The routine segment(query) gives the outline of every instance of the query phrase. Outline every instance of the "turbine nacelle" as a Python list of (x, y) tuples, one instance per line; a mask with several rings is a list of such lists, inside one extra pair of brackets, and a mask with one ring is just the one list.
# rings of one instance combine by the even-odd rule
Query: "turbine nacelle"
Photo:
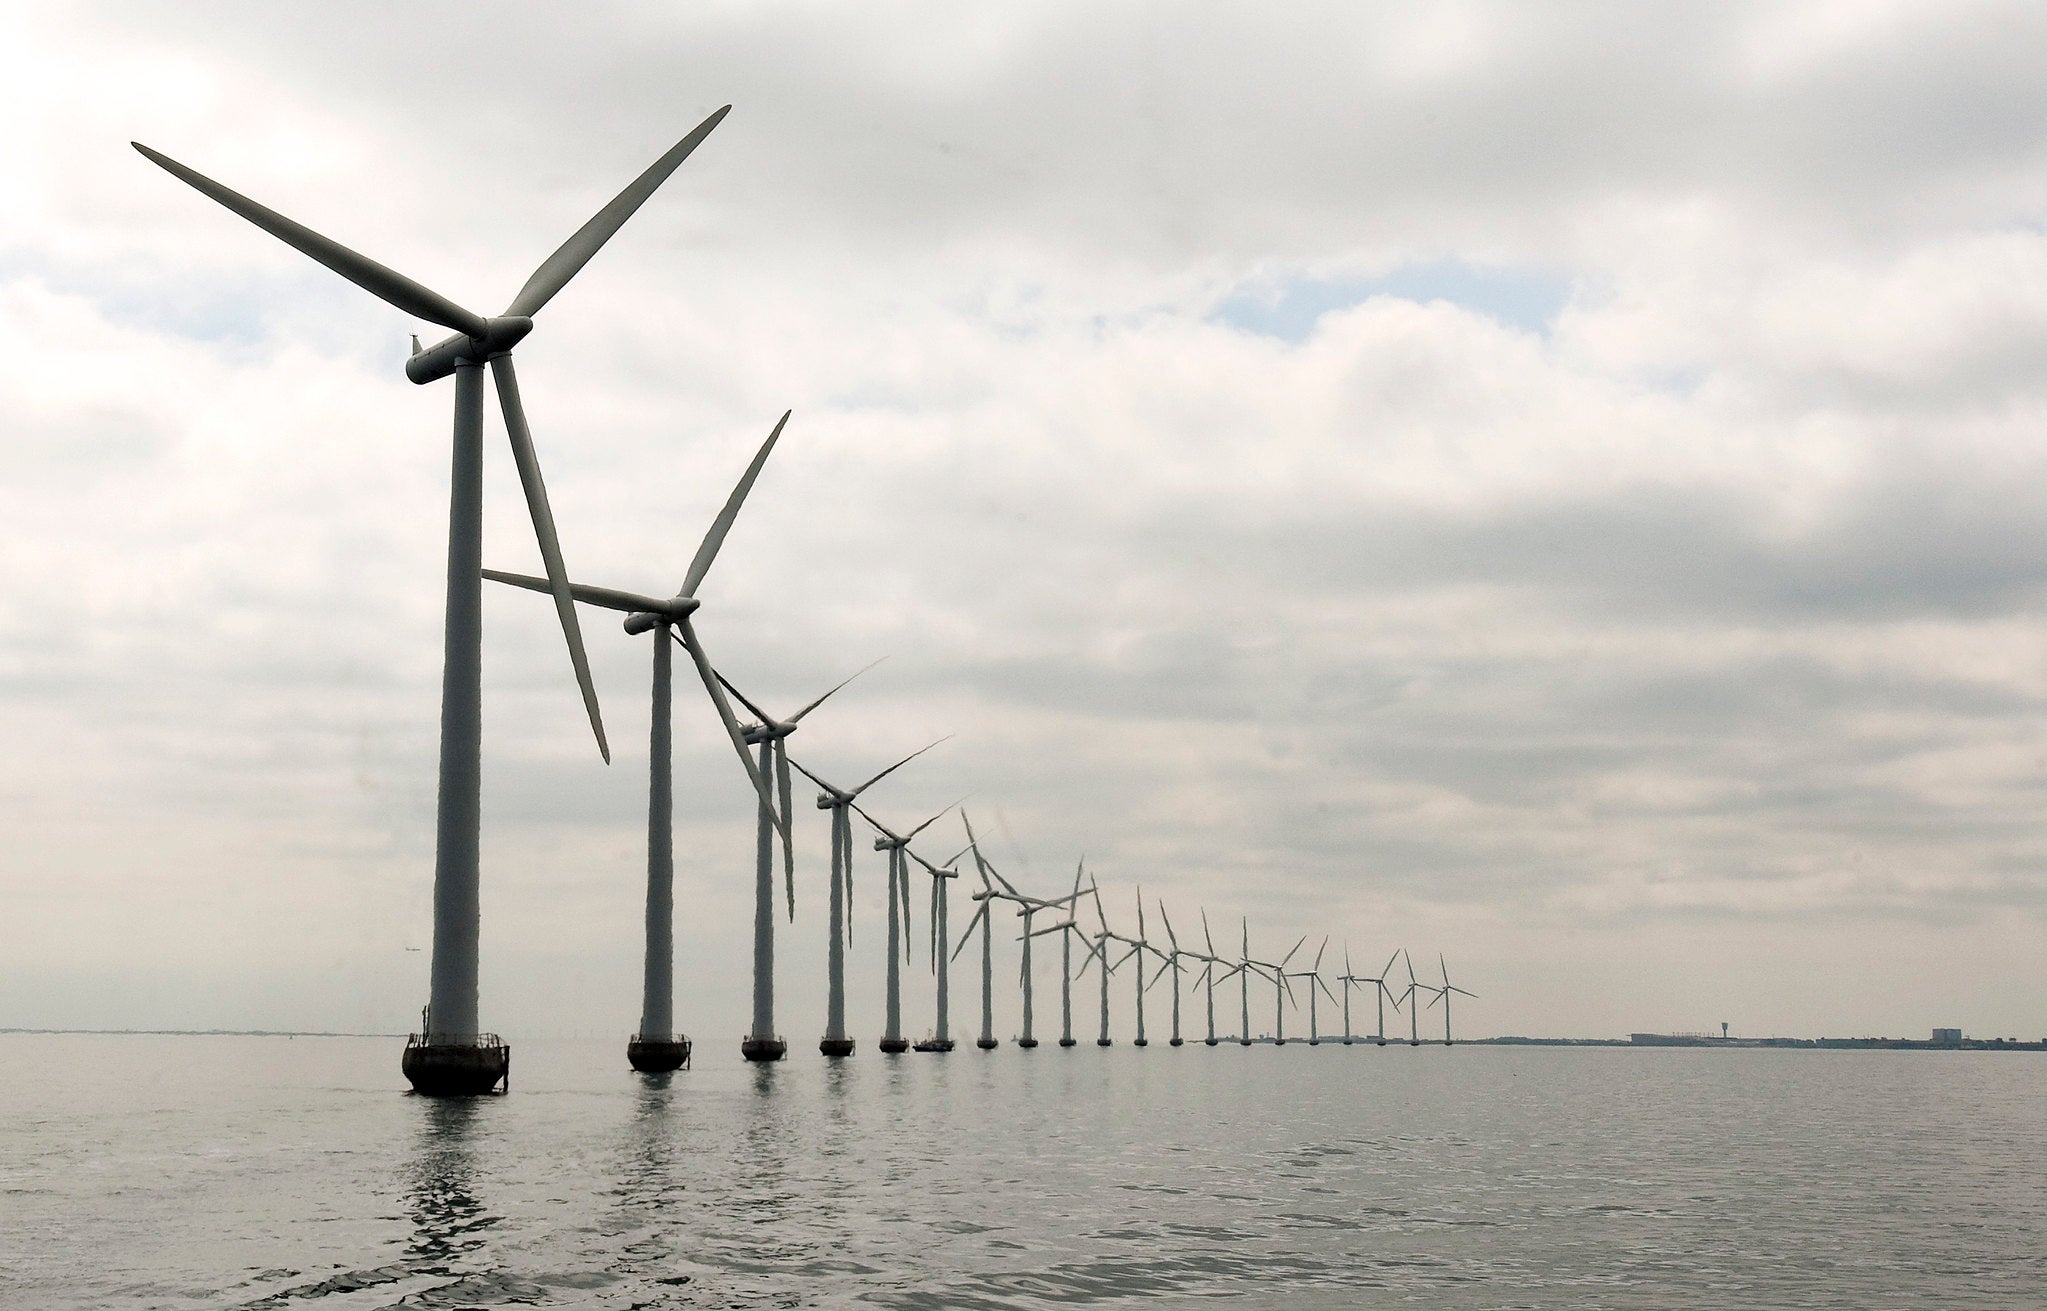
[(415, 383), (423, 385), (451, 375), (463, 363), (481, 365), (493, 358), (507, 353), (533, 330), (533, 318), (523, 315), (507, 315), (484, 319), (485, 331), (481, 336), (459, 332), (422, 350), (414, 337), (415, 349), (405, 366), (407, 377)]
[(624, 632), (635, 635), (647, 632), (663, 624), (678, 624), (697, 610), (701, 604), (695, 597), (678, 596), (653, 608), (628, 614), (623, 623)]

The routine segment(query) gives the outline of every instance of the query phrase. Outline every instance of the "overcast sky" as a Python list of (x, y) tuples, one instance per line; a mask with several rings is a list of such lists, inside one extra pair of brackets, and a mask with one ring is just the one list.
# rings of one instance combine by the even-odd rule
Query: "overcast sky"
[[(0, 1025), (408, 1029), (426, 995), (451, 386), (404, 380), (409, 320), (147, 164), (136, 138), (487, 314), (630, 177), (721, 104), (731, 116), (540, 318), (518, 361), (572, 575), (666, 595), (755, 446), (785, 407), (796, 414), (701, 594), (703, 641), (741, 688), (785, 713), (876, 656), (891, 657), (805, 723), (791, 754), (848, 783), (943, 733), (954, 738), (868, 794), (882, 815), (909, 824), (964, 794), (995, 863), (1030, 891), (1062, 892), (1083, 852), (1125, 931), (1139, 883), (1187, 935), (1249, 917), (1255, 955), (1327, 934), (1366, 973), (1399, 947), (1481, 995), (1458, 1010), (1464, 1032), (1601, 1036), (1669, 1029), (1791, 1034), (2047, 1033), (2047, 226), (2047, 9), (2024, 4), (1264, 5), (404, 5), (19, 5), (0, 10), (0, 444), (0, 821)], [(495, 588), (485, 599), (483, 1023), (510, 1036), (630, 1034), (638, 1019), (650, 649), (599, 611), (584, 622), (615, 761), (597, 759), (547, 603)], [(721, 1050), (745, 1029), (753, 847), (751, 794), (700, 693), (677, 687), (678, 1023)], [(800, 1053), (822, 1032), (827, 824), (802, 799), (797, 924), (782, 935), (780, 1027)], [(860, 840), (850, 1014), (864, 1051), (879, 1033), (884, 867)], [(486, 560), (539, 572), (493, 401), (487, 450)], [(905, 1027), (931, 1024), (922, 951)], [(963, 841), (952, 818), (931, 830), (933, 859)]]

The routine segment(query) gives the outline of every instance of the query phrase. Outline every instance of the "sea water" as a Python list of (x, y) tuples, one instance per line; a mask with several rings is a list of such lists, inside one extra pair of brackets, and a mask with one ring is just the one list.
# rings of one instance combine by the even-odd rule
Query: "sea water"
[(620, 1042), (516, 1042), (506, 1096), (441, 1102), (407, 1094), (390, 1039), (0, 1035), (0, 1303), (10, 1308), (312, 1308), (1176, 1305), (1211, 1297), (1248, 1307), (1647, 1308), (2047, 1306), (2047, 1070), (2038, 1054), (1322, 1045), (974, 1050), (828, 1061), (800, 1047), (780, 1066), (747, 1066), (727, 1041), (672, 1077), (632, 1074)]

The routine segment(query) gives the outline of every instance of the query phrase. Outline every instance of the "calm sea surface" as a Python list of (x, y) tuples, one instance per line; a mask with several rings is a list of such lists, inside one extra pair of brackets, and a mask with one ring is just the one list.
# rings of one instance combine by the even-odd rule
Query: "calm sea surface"
[(801, 1050), (781, 1067), (749, 1068), (723, 1043), (690, 1071), (651, 1080), (624, 1069), (621, 1044), (515, 1042), (510, 1096), (447, 1104), (405, 1094), (392, 1040), (0, 1036), (0, 1303), (8, 1307), (583, 1307), (1168, 1305), (1204, 1297), (1270, 1307), (2038, 1307), (2047, 1303), (2047, 1064), (2033, 1054), (1261, 1046), (1041, 1049), (882, 1057), (868, 1049), (838, 1065)]

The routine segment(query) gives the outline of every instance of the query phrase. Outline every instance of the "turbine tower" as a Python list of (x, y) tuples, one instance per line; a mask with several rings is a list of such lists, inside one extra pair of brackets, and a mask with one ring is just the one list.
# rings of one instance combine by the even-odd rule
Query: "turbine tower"
[[(673, 905), (671, 637), (689, 653), (764, 806), (771, 801), (765, 775), (755, 772), (733, 713), (692, 626), (691, 617), (700, 604), (695, 596), (790, 415), (785, 412), (754, 458), (701, 543), (677, 596), (665, 599), (573, 583), (568, 586), (575, 600), (626, 613), (624, 627), (627, 634), (655, 633), (653, 662), (643, 996), (640, 1029), (628, 1043), (627, 1056), (634, 1068), (647, 1072), (670, 1071), (688, 1063), (690, 1040), (675, 1031), (673, 1019)], [(481, 574), (489, 580), (544, 593), (551, 591), (550, 580), (486, 569)]]
[(777, 720), (745, 696), (721, 673), (717, 681), (755, 716), (758, 721), (741, 729), (744, 742), (759, 749), (759, 777), (774, 780), (779, 808), (764, 801), (758, 810), (753, 959), (753, 1004), (750, 1031), (740, 1044), (743, 1058), (754, 1062), (783, 1060), (787, 1049), (786, 1041), (774, 1031), (774, 986), (773, 841), (776, 830), (781, 832), (788, 916), (793, 924), (794, 911), (792, 781), (785, 743), (804, 718), (843, 687), (879, 663), (878, 659), (827, 691), (786, 720)]
[(1361, 981), (1354, 975), (1346, 942), (1344, 950), (1344, 972), (1337, 980), (1343, 985), (1342, 1000), (1343, 1024), (1343, 1045), (1351, 1045), (1354, 1041), (1350, 1008), (1350, 993), (1353, 986)]
[(728, 105), (716, 111), (656, 161), (542, 263), (499, 317), (485, 317), (138, 143), (130, 143), (145, 157), (213, 200), (401, 311), (452, 330), (454, 335), (411, 356), (406, 375), (418, 385), (454, 375), (455, 387), (434, 892), (434, 937), (429, 1000), (422, 1032), (407, 1041), (402, 1070), (415, 1089), (434, 1096), (489, 1093), (508, 1073), (509, 1047), (478, 1027), (478, 988), (481, 707), (481, 602), (483, 371), (490, 370), (569, 656), (600, 753), (608, 763), (609, 754), (552, 515), (519, 392), (510, 352), (534, 327), (533, 317), (570, 281), (730, 111)]
[(1285, 1006), (1292, 998), (1289, 977), (1285, 971), (1285, 966), (1305, 942), (1305, 933), (1279, 962), (1250, 961), (1246, 962), (1272, 978), (1276, 985), (1275, 999), (1276, 1011), (1275, 1031), (1273, 1040), (1275, 1045), (1285, 1045), (1283, 1019)]
[[(1451, 984), (1447, 976), (1447, 966), (1439, 952), (1439, 968), (1441, 969), (1443, 982), (1440, 988), (1424, 986), (1437, 994), (1436, 1000), (1441, 1001), (1444, 1006), (1444, 1046), (1452, 1045), (1451, 1026), (1451, 1011), (1450, 994), (1455, 993), (1476, 999), (1476, 995)], [(1431, 1001), (1430, 1006), (1436, 1005), (1436, 1001)]]
[(1405, 995), (1410, 1017), (1410, 1046), (1419, 1046), (1418, 1029), (1418, 1014), (1420, 1007), (1415, 1004), (1415, 994), (1422, 989), (1415, 978), (1410, 955), (1403, 949), (1400, 954), (1404, 960), (1409, 977), (1409, 985)]
[(824, 790), (816, 799), (817, 808), (831, 813), (831, 877), (828, 956), (827, 1032), (818, 1045), (821, 1054), (836, 1059), (851, 1055), (856, 1044), (845, 1032), (844, 951), (851, 939), (850, 914), (852, 835), (848, 810), (862, 793), (897, 769), (947, 739), (942, 738), (910, 754), (848, 791), (834, 786), (792, 759), (791, 765)]
[(908, 834), (898, 835), (889, 830), (856, 804), (852, 807), (877, 831), (874, 848), (889, 854), (889, 922), (885, 1020), (884, 1033), (878, 1044), (879, 1050), (889, 1055), (908, 1051), (909, 1043), (901, 1034), (901, 991), (898, 952), (905, 963), (910, 957), (910, 908), (908, 860), (905, 854), (912, 839), (951, 810), (957, 801), (914, 827)]

